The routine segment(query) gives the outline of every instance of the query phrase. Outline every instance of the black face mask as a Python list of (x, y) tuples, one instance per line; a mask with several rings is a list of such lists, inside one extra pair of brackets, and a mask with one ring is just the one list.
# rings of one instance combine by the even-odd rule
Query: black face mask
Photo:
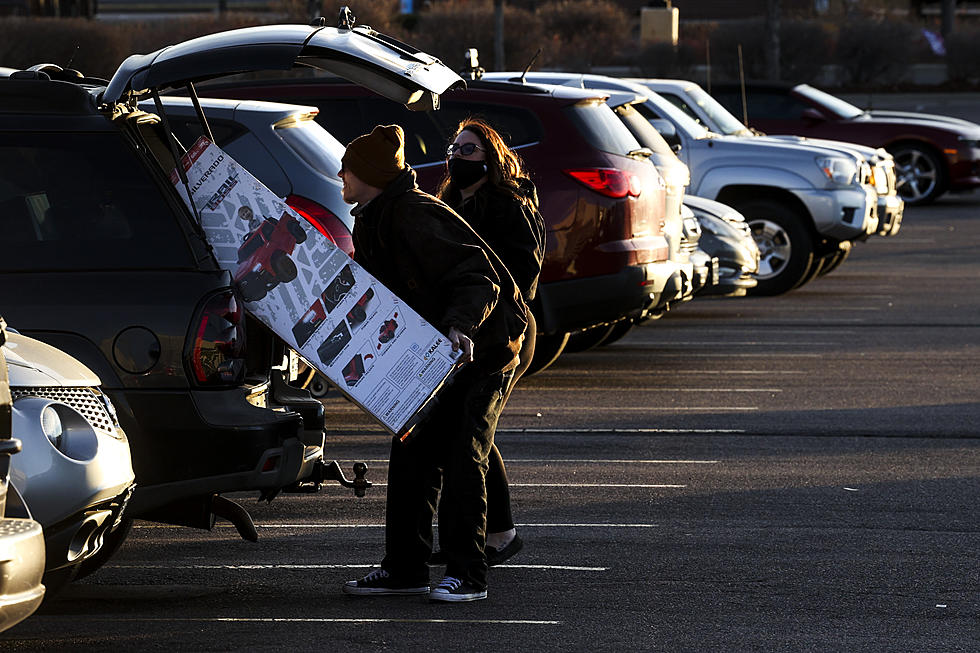
[(487, 172), (487, 167), (485, 162), (462, 159), (457, 157), (449, 158), (448, 166), (449, 174), (451, 181), (459, 188), (462, 189), (471, 186), (480, 180)]

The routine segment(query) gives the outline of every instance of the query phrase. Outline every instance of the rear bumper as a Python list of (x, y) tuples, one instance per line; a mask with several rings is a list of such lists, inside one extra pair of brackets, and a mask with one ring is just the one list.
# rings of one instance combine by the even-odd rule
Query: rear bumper
[(879, 196), (877, 210), (879, 221), (878, 228), (876, 234), (882, 236), (894, 236), (899, 232), (904, 214), (904, 202), (897, 194), (891, 195)]
[(629, 266), (616, 274), (545, 283), (540, 285), (538, 291), (539, 312), (538, 331), (549, 334), (575, 331), (628, 318), (637, 319), (656, 306), (666, 291), (672, 292), (671, 279), (678, 274), (677, 264), (670, 261), (660, 261), (641, 265)]
[(129, 486), (117, 496), (94, 504), (55, 524), (49, 525), (44, 529), (46, 558), (45, 572), (65, 567), (79, 564), (96, 554), (101, 548), (106, 535), (119, 526), (135, 486)]
[(195, 390), (180, 392), (126, 392), (123, 396), (137, 422), (127, 426), (138, 486), (130, 505), (128, 516), (137, 518), (162, 506), (193, 497), (203, 497), (225, 492), (257, 490), (273, 492), (308, 477), (315, 461), (323, 456), (323, 406), (306, 392), (284, 385), (278, 371), (273, 371), (275, 381), (254, 396), (267, 399), (268, 408), (257, 407), (246, 399), (250, 392), (245, 388), (211, 391)]

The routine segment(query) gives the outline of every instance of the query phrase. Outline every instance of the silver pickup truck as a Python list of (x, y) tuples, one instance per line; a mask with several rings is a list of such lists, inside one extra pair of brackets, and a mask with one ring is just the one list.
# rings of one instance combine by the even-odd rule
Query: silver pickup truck
[[(749, 294), (777, 295), (803, 285), (818, 274), (825, 263), (840, 257), (853, 241), (877, 232), (877, 192), (871, 182), (871, 167), (855, 153), (801, 142), (744, 138), (714, 134), (658, 94), (638, 82), (590, 74), (526, 72), (524, 79), (529, 82), (559, 84), (611, 91), (627, 91), (646, 95), (649, 101), (636, 106), (674, 147), (678, 147), (678, 157), (691, 169), (691, 182), (687, 193), (728, 204), (744, 215), (750, 226), (761, 253), (758, 284)], [(483, 79), (519, 79), (521, 73), (487, 73)]]

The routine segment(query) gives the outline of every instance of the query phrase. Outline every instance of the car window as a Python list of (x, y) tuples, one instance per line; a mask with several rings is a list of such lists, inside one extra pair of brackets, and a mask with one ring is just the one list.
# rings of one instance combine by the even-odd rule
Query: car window
[(364, 125), (365, 121), (362, 116), (359, 102), (354, 99), (337, 99), (302, 97), (281, 98), (275, 97), (276, 101), (288, 104), (307, 105), (316, 106), (320, 111), (314, 120), (326, 129), (345, 147), (355, 138), (365, 133)]
[(341, 161), (346, 148), (333, 136), (320, 125), (309, 119), (291, 120), (276, 125), (275, 132), (287, 146), (309, 165), (313, 169), (328, 177), (336, 177), (341, 165)]
[(863, 110), (849, 103), (842, 99), (819, 90), (804, 84), (793, 88), (798, 93), (809, 98), (818, 104), (826, 108), (835, 113), (842, 118), (849, 119), (855, 118), (863, 114)]
[(637, 140), (607, 104), (601, 99), (582, 101), (563, 109), (589, 144), (601, 151), (622, 155), (625, 155), (641, 147)]
[(451, 127), (450, 135), (455, 131), (455, 127), (463, 120), (470, 117), (483, 119), (499, 133), (509, 147), (518, 147), (540, 142), (543, 138), (543, 128), (537, 116), (534, 112), (524, 108), (486, 103), (467, 103), (445, 102), (440, 110), (446, 125)]
[(675, 157), (673, 150), (651, 123), (631, 105), (627, 104), (616, 107), (615, 112), (633, 135), (642, 147), (646, 147), (658, 154), (671, 157)]
[(6, 246), (0, 269), (11, 271), (31, 270), (176, 268), (193, 267), (193, 261), (176, 215), (158, 183), (124, 143), (120, 134), (115, 132), (75, 134), (18, 132), (4, 134), (0, 141), (0, 232)]
[[(171, 130), (185, 148), (190, 148), (204, 132), (199, 120), (195, 117), (189, 118), (176, 117), (168, 115)], [(246, 128), (232, 122), (208, 119), (208, 123), (215, 143), (224, 149), (235, 140), (248, 132)]]
[(737, 134), (746, 132), (746, 127), (738, 119), (716, 100), (699, 86), (688, 87), (687, 92), (691, 98), (717, 129), (721, 134)]
[[(753, 90), (747, 94), (746, 103), (749, 124), (754, 120), (783, 120), (796, 121), (800, 119), (807, 105), (788, 95), (778, 92), (770, 92), (763, 90)], [(742, 107), (740, 94), (736, 91), (722, 94), (718, 98), (737, 118), (742, 117)]]
[(449, 130), (441, 110), (434, 112), (412, 111), (398, 103), (383, 99), (366, 99), (361, 102), (362, 115), (364, 122), (364, 132), (369, 132), (375, 125), (390, 124), (399, 124), (405, 132), (405, 159), (412, 166), (444, 160)]

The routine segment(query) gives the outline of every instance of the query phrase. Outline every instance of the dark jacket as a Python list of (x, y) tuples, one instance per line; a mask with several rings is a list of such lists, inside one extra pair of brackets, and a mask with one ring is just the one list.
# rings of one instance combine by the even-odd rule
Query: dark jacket
[(408, 168), (376, 198), (355, 210), (356, 219), (353, 233), (354, 259), (431, 324), (445, 333), (452, 326), (474, 339), (474, 359), (489, 372), (513, 369), (516, 364), (526, 326), (526, 307), (515, 284), (502, 262), (464, 220), (440, 200), (419, 190), (414, 171)]
[(545, 253), (546, 230), (544, 221), (538, 209), (539, 203), (534, 185), (529, 179), (521, 178), (518, 191), (524, 197), (523, 201), (507, 190), (498, 188), (487, 183), (480, 187), (471, 198), (463, 202), (459, 191), (453, 191), (446, 201), (474, 228), (500, 258), (511, 274), (526, 301), (534, 299)]

